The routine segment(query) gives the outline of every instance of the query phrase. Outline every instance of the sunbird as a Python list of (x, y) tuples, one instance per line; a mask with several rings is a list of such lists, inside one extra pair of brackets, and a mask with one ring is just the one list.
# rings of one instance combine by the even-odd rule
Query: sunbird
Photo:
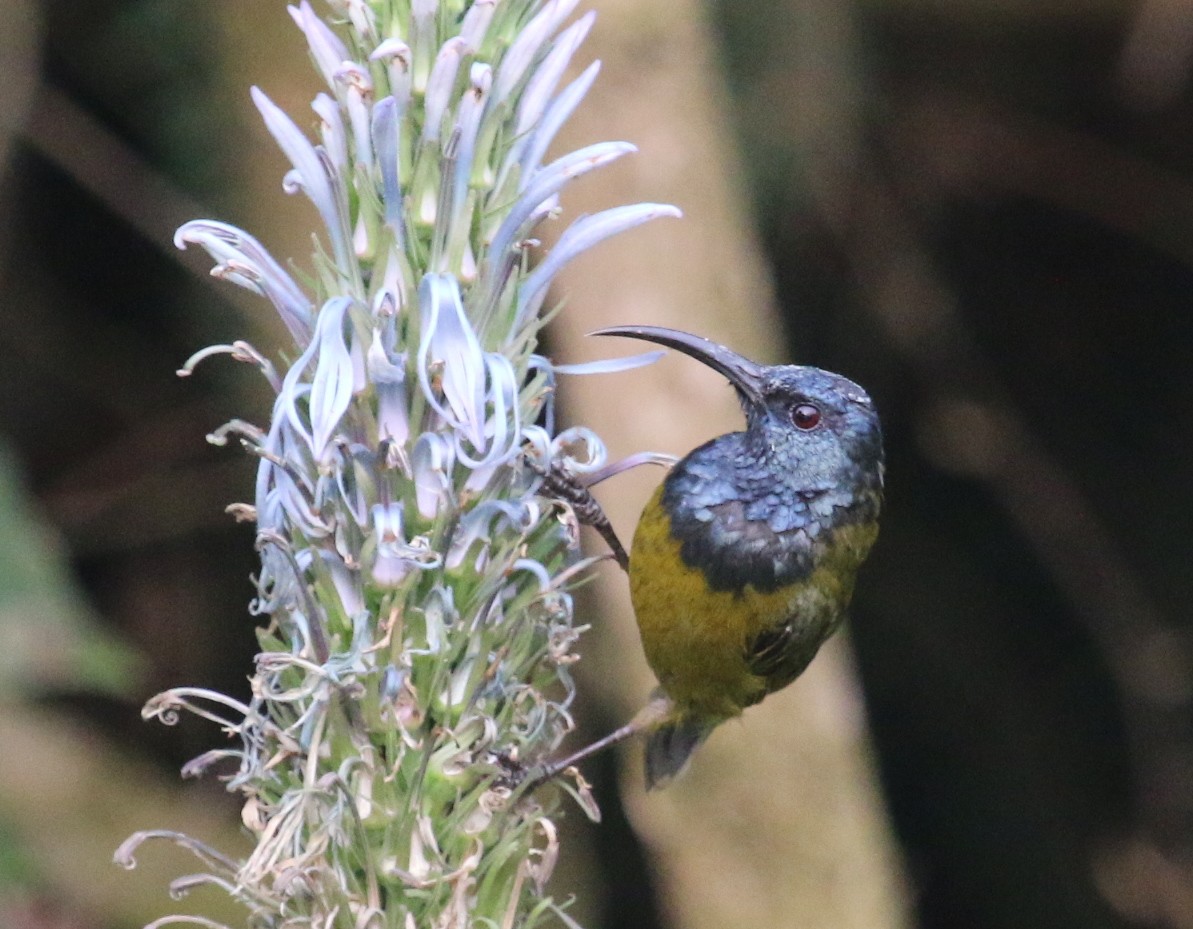
[(746, 429), (712, 438), (676, 463), (645, 507), (637, 525), (628, 561), (630, 592), (645, 655), (660, 684), (647, 707), (626, 726), (548, 768), (547, 776), (640, 731), (648, 732), (645, 759), (647, 789), (668, 784), (715, 727), (796, 680), (843, 621), (853, 592), (856, 573), (876, 539), (883, 492), (884, 459), (879, 418), (866, 391), (843, 376), (813, 367), (757, 364), (719, 344), (685, 332), (649, 326), (617, 326), (592, 333), (646, 340), (681, 351), (724, 375), (736, 391), (746, 418)]

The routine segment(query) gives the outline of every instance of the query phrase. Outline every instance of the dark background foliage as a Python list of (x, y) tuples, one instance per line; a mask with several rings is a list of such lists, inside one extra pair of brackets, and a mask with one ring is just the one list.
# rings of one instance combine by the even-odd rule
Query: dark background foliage
[[(1188, 12), (1164, 5), (861, 4), (804, 18), (805, 40), (762, 28), (768, 4), (720, 7), (726, 57), (763, 236), (791, 319), (795, 356), (849, 371), (877, 394), (887, 427), (891, 480), (884, 534), (855, 614), (854, 634), (891, 809), (909, 861), (924, 926), (1108, 926), (1171, 921), (1181, 879), (1139, 852), (1139, 842), (1181, 864), (1190, 853), (1188, 586), (1187, 550), (1190, 390), (1189, 167)], [(825, 97), (812, 102), (780, 93), (801, 75)], [(798, 127), (808, 114), (822, 126)]]

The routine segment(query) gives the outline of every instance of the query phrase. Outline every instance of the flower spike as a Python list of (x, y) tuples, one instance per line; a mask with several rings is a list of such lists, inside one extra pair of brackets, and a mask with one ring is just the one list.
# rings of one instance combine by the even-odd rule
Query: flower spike
[[(287, 7), (325, 85), (311, 103), (313, 136), (256, 87), (251, 100), (289, 163), (282, 187), (308, 197), (320, 218), (312, 257), (297, 273), (275, 260), (253, 236), (227, 223), (198, 219), (177, 230), (176, 244), (206, 249), (218, 275), (269, 300), (294, 340), (286, 351), (264, 353), (240, 340), (198, 351), (179, 372), (217, 354), (256, 365), (275, 394), (268, 425), (234, 420), (210, 433), (215, 445), (234, 439), (258, 461), (252, 500), (228, 507), (238, 519), (255, 522), (260, 563), (250, 614), (261, 617), (260, 646), (248, 702), (178, 687), (150, 701), (145, 713), (172, 724), (184, 710), (214, 723), (233, 741), (190, 762), (185, 774), (219, 773), (243, 801), (242, 819), (255, 847), (239, 860), (168, 832), (140, 833), (119, 852), (124, 864), (147, 838), (171, 839), (197, 854), (204, 872), (175, 882), (178, 893), (206, 884), (222, 887), (245, 906), (247, 924), (356, 929), (366, 926), (533, 926), (562, 908), (547, 893), (560, 842), (554, 822), (558, 798), (514, 788), (522, 768), (550, 755), (573, 725), (571, 672), (580, 630), (571, 593), (604, 558), (579, 557), (578, 526), (596, 526), (624, 564), (625, 554), (587, 487), (654, 455), (608, 465), (600, 438), (586, 428), (555, 429), (556, 375), (626, 371), (659, 354), (559, 366), (540, 354), (541, 331), (559, 270), (605, 238), (679, 211), (656, 203), (619, 207), (576, 219), (541, 257), (532, 238), (561, 212), (560, 194), (570, 181), (636, 150), (626, 142), (596, 143), (544, 163), (546, 153), (597, 77), (597, 63), (565, 79), (595, 19), (573, 0), (323, 0), (331, 17), (307, 0)], [(192, 916), (157, 921), (212, 925)]]

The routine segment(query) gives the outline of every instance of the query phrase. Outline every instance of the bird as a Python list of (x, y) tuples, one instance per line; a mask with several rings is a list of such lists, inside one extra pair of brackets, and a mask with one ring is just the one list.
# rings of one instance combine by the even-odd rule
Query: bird
[(683, 331), (649, 326), (614, 326), (591, 333), (649, 341), (682, 352), (723, 375), (738, 394), (746, 428), (715, 437), (677, 461), (645, 506), (634, 533), (628, 563), (630, 595), (646, 659), (660, 685), (644, 709), (627, 725), (551, 767), (553, 773), (638, 732), (646, 731), (645, 770), (647, 789), (664, 786), (675, 777), (715, 728), (797, 679), (844, 620), (859, 569), (876, 539), (883, 496), (884, 458), (880, 420), (867, 391), (841, 375), (810, 366), (758, 364), (720, 344)]

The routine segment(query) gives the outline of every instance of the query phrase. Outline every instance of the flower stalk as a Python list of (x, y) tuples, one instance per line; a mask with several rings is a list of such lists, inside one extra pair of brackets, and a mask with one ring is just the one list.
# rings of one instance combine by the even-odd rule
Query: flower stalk
[[(196, 220), (178, 229), (176, 243), (203, 247), (215, 261), (214, 274), (269, 300), (292, 338), (285, 367), (243, 341), (199, 351), (179, 373), (218, 353), (257, 367), (276, 398), (267, 428), (234, 420), (207, 437), (218, 445), (235, 438), (258, 462), (254, 502), (228, 508), (238, 519), (255, 521), (261, 562), (252, 611), (264, 624), (248, 702), (199, 688), (175, 688), (150, 700), (142, 714), (172, 725), (184, 710), (218, 723), (231, 742), (188, 763), (185, 777), (213, 771), (243, 798), (242, 820), (256, 846), (244, 860), (232, 859), (189, 837), (162, 831), (136, 834), (116, 854), (126, 866), (147, 838), (170, 838), (197, 854), (206, 872), (175, 881), (174, 894), (215, 883), (244, 904), (253, 927), (527, 927), (570, 919), (545, 889), (558, 853), (554, 791), (527, 792), (519, 772), (551, 755), (572, 726), (570, 673), (579, 636), (571, 593), (597, 559), (580, 560), (572, 509), (543, 489), (547, 473), (593, 480), (615, 472), (597, 436), (581, 427), (555, 433), (553, 393), (557, 374), (619, 371), (657, 356), (559, 367), (537, 351), (549, 286), (563, 265), (609, 236), (678, 210), (654, 203), (622, 207), (573, 221), (542, 261), (531, 261), (537, 227), (558, 215), (567, 183), (634, 150), (626, 143), (599, 143), (547, 162), (550, 144), (597, 77), (596, 63), (567, 83), (564, 75), (594, 21), (591, 12), (569, 23), (579, 0), (330, 0), (326, 20), (305, 0), (289, 9), (327, 86), (313, 101), (315, 141), (257, 87), (251, 99), (291, 165), (282, 187), (310, 199), (322, 225), (301, 284), (248, 233), (216, 220)], [(197, 917), (171, 916), (152, 924), (216, 925)], [(563, 786), (596, 814), (579, 778)]]

